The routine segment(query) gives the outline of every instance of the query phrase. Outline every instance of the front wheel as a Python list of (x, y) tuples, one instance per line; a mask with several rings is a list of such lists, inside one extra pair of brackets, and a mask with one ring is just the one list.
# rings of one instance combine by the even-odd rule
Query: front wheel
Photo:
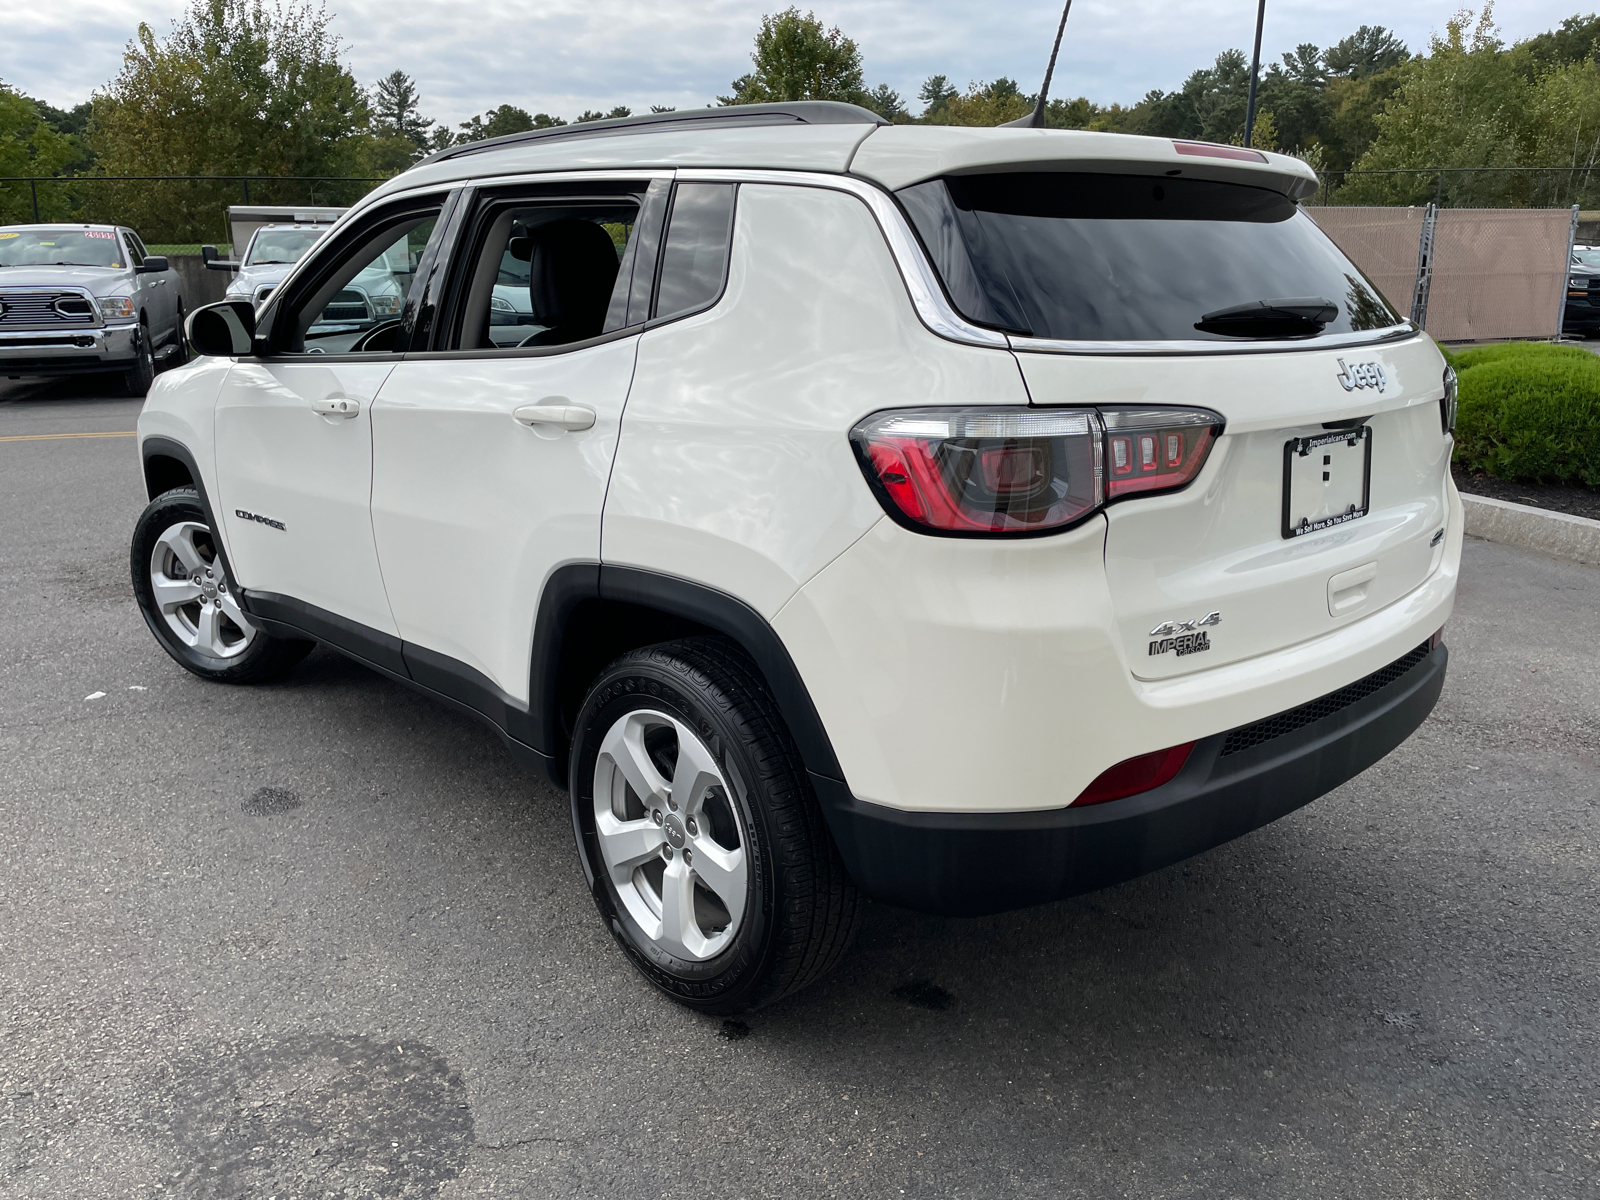
[(856, 919), (858, 896), (832, 843), (796, 748), (753, 664), (734, 645), (719, 638), (697, 637), (632, 651), (614, 662), (594, 683), (578, 715), (570, 771), (573, 818), (583, 865), (601, 915), (636, 968), (671, 999), (702, 1011), (727, 1015), (768, 1004), (812, 982), (835, 965), (848, 947)]
[(132, 582), (141, 612), (160, 645), (183, 667), (204, 678), (220, 682), (254, 683), (279, 675), (307, 655), (315, 643), (269, 636), (244, 611), (229, 581), (196, 489), (179, 487), (150, 501), (135, 527), (131, 549)]
[(155, 378), (155, 368), (149, 330), (141, 324), (136, 331), (136, 357), (134, 365), (123, 373), (123, 389), (129, 397), (142, 397), (147, 394)]

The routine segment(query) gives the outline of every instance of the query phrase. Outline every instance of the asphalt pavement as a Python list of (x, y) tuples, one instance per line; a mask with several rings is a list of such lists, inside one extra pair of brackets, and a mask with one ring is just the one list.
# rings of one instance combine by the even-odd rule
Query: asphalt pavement
[(729, 1023), (679, 1010), (637, 978), (603, 928), (581, 881), (565, 798), (518, 768), (488, 730), (322, 649), (274, 686), (229, 689), (188, 676), (157, 647), (131, 599), (127, 545), (143, 497), (132, 437), (38, 437), (133, 430), (138, 403), (98, 399), (94, 385), (0, 384), (0, 1197), (13, 1200), (120, 1198), (535, 1197), (1600, 1197), (1600, 571), (1469, 541), (1443, 701), (1414, 738), (1359, 779), (1265, 830), (1142, 880), (1072, 901), (984, 920), (945, 920), (869, 905), (857, 946), (833, 976), (777, 1006)]

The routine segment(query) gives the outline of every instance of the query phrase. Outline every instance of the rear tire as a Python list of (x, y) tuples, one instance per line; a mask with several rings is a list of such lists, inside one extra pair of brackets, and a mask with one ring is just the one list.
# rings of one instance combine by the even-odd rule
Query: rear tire
[(836, 965), (851, 943), (859, 907), (857, 893), (832, 842), (797, 749), (753, 663), (733, 644), (719, 637), (696, 637), (631, 651), (609, 666), (594, 683), (578, 714), (569, 774), (574, 826), (583, 865), (600, 913), (631, 962), (654, 986), (678, 1003), (712, 1014), (732, 1014), (766, 1005), (809, 984)]
[(209, 680), (241, 684), (261, 682), (279, 676), (305, 657), (316, 644), (309, 641), (273, 637), (260, 628), (238, 604), (236, 587), (227, 576), (196, 488), (184, 487), (163, 493), (148, 504), (135, 527), (131, 548), (132, 581), (140, 610), (156, 639), (175, 661), (196, 675)]

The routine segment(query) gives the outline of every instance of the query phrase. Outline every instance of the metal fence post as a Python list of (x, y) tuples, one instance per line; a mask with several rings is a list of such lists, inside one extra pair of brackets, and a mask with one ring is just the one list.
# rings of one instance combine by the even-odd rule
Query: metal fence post
[(1571, 210), (1571, 219), (1569, 229), (1569, 237), (1566, 255), (1562, 265), (1562, 286), (1560, 290), (1561, 297), (1556, 330), (1556, 341), (1559, 342), (1564, 334), (1564, 323), (1568, 285), (1567, 281), (1570, 277), (1573, 250), (1579, 221), (1580, 205), (1574, 204)]
[(37, 179), (30, 178), (30, 188), (32, 196), (32, 201), (33, 219), (36, 224), (40, 221), (40, 214), (37, 187)]
[(243, 200), (247, 206), (250, 202), (249, 180), (247, 176), (242, 180), (243, 186)]
[(1434, 203), (1425, 207), (1419, 243), (1417, 272), (1410, 317), (1412, 324), (1419, 329), (1425, 329), (1426, 325), (1428, 301), (1431, 289), (1431, 278), (1434, 248), (1434, 236), (1438, 207)]

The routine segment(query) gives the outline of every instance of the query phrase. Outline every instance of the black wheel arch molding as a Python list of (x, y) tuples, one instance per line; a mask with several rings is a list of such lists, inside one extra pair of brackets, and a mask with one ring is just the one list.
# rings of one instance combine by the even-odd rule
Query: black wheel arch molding
[(587, 562), (567, 564), (552, 572), (543, 589), (533, 631), (528, 704), (508, 695), (483, 673), (453, 658), (356, 623), (292, 597), (252, 589), (241, 593), (242, 606), (276, 636), (313, 638), (398, 681), (403, 682), (489, 723), (523, 762), (540, 766), (553, 784), (564, 789), (574, 720), (591, 680), (626, 650), (694, 634), (718, 634), (738, 644), (756, 665), (775, 700), (811, 776), (843, 783), (843, 773), (820, 717), (790, 655), (770, 623), (748, 604), (729, 593), (670, 575), (632, 567)]
[(236, 595), (242, 595), (229, 560), (224, 538), (196, 459), (189, 449), (179, 441), (163, 435), (150, 435), (140, 440), (141, 465), (148, 501), (174, 488), (188, 486), (196, 490), (208, 524), (214, 534), (217, 556)]

